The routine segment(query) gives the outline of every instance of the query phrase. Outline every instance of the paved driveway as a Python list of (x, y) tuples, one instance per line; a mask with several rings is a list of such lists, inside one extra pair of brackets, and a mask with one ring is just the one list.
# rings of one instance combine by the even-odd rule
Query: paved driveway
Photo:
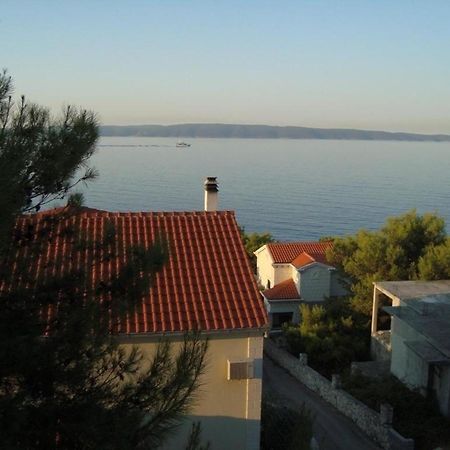
[(276, 397), (287, 406), (295, 407), (299, 407), (303, 404), (310, 410), (315, 417), (313, 428), (314, 434), (320, 450), (380, 450), (351, 420), (344, 416), (337, 410), (322, 399), (315, 393), (294, 378), (284, 370), (273, 363), (270, 359), (265, 356), (264, 361), (263, 384), (263, 391), (266, 393)]

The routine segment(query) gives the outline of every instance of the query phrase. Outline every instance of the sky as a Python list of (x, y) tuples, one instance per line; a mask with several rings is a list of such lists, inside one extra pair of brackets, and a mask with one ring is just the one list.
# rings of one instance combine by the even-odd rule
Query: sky
[(78, 0), (2, 0), (0, 7), (0, 67), (6, 67), (14, 80), (16, 95), (25, 94), (29, 100), (45, 105), (57, 114), (65, 104), (74, 104), (95, 111), (103, 124), (240, 123), (391, 130), (431, 133), (450, 133), (450, 1), (368, 0), (223, 1), (169, 0)]

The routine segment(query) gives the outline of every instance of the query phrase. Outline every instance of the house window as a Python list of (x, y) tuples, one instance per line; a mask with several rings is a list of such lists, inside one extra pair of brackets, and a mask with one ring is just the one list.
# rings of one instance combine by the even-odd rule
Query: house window
[(270, 289), (271, 285), (270, 280), (267, 280), (266, 288), (269, 289)]
[(284, 323), (288, 323), (292, 321), (293, 314), (294, 313), (291, 312), (287, 313), (273, 313), (272, 316), (272, 328), (281, 328)]

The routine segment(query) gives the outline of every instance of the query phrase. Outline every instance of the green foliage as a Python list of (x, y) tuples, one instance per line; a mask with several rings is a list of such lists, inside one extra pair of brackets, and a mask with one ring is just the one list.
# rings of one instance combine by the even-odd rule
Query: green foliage
[(324, 321), (326, 314), (325, 308), (321, 305), (317, 305), (309, 306), (303, 303), (300, 307), (300, 314), (302, 319), (300, 325), (300, 332), (303, 337), (314, 335), (323, 335), (328, 327)]
[[(79, 183), (95, 179), (97, 172), (88, 166), (88, 160), (94, 151), (98, 136), (98, 124), (94, 113), (68, 106), (60, 118), (52, 118), (48, 110), (38, 105), (27, 103), (23, 95), (17, 104), (12, 99), (12, 80), (5, 70), (0, 76), (0, 207), (2, 213), (0, 217), (0, 239), (5, 237), (15, 215), (24, 211), (38, 210), (44, 205), (56, 199), (64, 198), (72, 187)], [(74, 178), (79, 171), (84, 171), (80, 178)]]
[(73, 193), (71, 194), (70, 194), (67, 200), (67, 207), (74, 208), (80, 208), (84, 206), (85, 201), (83, 193)]
[(319, 238), (319, 242), (334, 242), (334, 241), (336, 237), (331, 235), (329, 236), (323, 236)]
[(429, 280), (448, 279), (450, 278), (450, 238), (447, 238), (444, 244), (428, 247), (424, 255), (420, 257), (418, 264), (419, 279)]
[(312, 429), (313, 419), (310, 413), (305, 408), (299, 409), (293, 409), (277, 404), (275, 399), (263, 398), (261, 414), (261, 450), (309, 450), (311, 441), (313, 434)]
[(300, 308), (301, 322), (299, 326), (289, 325), (284, 328), (284, 332), (290, 352), (296, 355), (300, 353), (307, 353), (309, 358), (309, 364), (316, 370), (329, 377), (334, 373), (338, 373), (344, 370), (353, 360), (367, 359), (369, 343), (367, 334), (364, 327), (364, 319), (359, 315), (353, 312), (347, 299), (328, 299), (324, 305), (311, 305), (302, 304)]
[(329, 261), (340, 270), (352, 295), (349, 301), (345, 299), (328, 301), (323, 307), (315, 307), (302, 306), (302, 324), (298, 327), (289, 327), (285, 331), (290, 350), (295, 354), (302, 352), (308, 353), (311, 365), (321, 372), (328, 376), (335, 371), (340, 372), (352, 361), (368, 358), (369, 335), (368, 330), (372, 309), (373, 281), (420, 279), (432, 280), (450, 277), (450, 240), (446, 237), (444, 220), (434, 214), (419, 215), (414, 210), (398, 217), (389, 218), (384, 226), (378, 231), (361, 230), (354, 236), (334, 239), (334, 247), (326, 251)]
[(342, 377), (343, 386), (349, 393), (378, 412), (381, 403), (390, 403), (394, 409), (394, 428), (404, 436), (415, 439), (416, 450), (428, 450), (432, 448), (445, 447), (450, 446), (450, 420), (445, 418), (440, 414), (436, 404), (418, 393), (410, 390), (396, 378), (391, 376), (381, 380), (377, 380), (359, 375)]
[(246, 251), (250, 259), (253, 268), (256, 272), (256, 258), (254, 254), (255, 251), (264, 245), (275, 241), (270, 233), (255, 233), (257, 232), (249, 233), (245, 232), (244, 228), (241, 228), (241, 234)]
[(327, 255), (331, 263), (340, 268), (350, 281), (350, 288), (353, 294), (352, 303), (354, 310), (367, 316), (371, 316), (373, 282), (384, 280), (435, 279), (446, 273), (445, 268), (448, 243), (446, 244), (445, 224), (442, 218), (434, 214), (419, 215), (414, 210), (398, 217), (389, 218), (386, 223), (380, 230), (372, 232), (364, 230), (359, 231), (355, 236), (335, 239), (333, 248), (327, 251)]
[[(94, 449), (157, 449), (180, 422), (191, 406), (205, 366), (207, 342), (198, 335), (188, 336), (175, 349), (165, 340), (161, 341), (154, 355), (146, 355), (137, 347), (125, 349), (114, 335), (127, 314), (133, 314), (135, 307), (167, 260), (167, 246), (162, 236), (148, 249), (133, 246), (124, 253), (127, 263), (117, 272), (91, 283), (90, 268), (119, 256), (115, 245), (117, 232), (111, 222), (105, 221), (101, 239), (89, 239), (82, 234), (76, 214), (82, 203), (81, 196), (71, 196), (67, 208), (45, 217), (38, 230), (31, 226), (11, 234), (11, 227), (18, 213), (36, 211), (51, 200), (68, 196), (73, 185), (93, 179), (95, 172), (86, 165), (95, 148), (98, 130), (94, 114), (68, 107), (62, 119), (51, 119), (47, 109), (21, 101), (16, 107), (10, 97), (11, 79), (4, 72), (0, 78), (0, 236), (4, 240), (0, 257), (0, 353), (0, 431), (2, 449)], [(37, 261), (52, 238), (64, 238), (67, 248), (65, 254), (51, 261), (45, 269), (52, 277), (38, 276), (29, 267), (30, 261)], [(77, 253), (89, 249), (82, 271), (73, 262)], [(73, 178), (83, 167), (85, 171), (81, 178)], [(71, 268), (62, 273), (60, 267)]]

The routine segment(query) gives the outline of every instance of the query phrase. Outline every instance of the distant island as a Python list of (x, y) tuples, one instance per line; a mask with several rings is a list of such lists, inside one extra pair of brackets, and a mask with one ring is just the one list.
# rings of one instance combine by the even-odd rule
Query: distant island
[(130, 136), (153, 137), (196, 138), (245, 138), (268, 139), (320, 139), (343, 140), (373, 140), (406, 141), (425, 141), (446, 142), (450, 141), (450, 135), (440, 134), (423, 134), (400, 132), (392, 132), (350, 129), (333, 129), (290, 126), (250, 125), (228, 124), (177, 124), (175, 125), (131, 125), (127, 126), (109, 125), (101, 126), (100, 132), (102, 136)]

